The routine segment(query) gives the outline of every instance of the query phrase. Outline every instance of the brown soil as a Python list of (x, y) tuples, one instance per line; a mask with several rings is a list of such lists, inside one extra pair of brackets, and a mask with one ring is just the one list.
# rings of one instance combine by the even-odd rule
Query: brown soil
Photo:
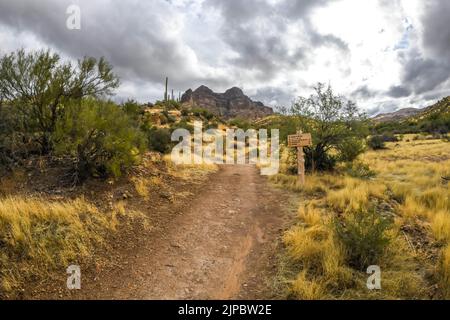
[(138, 234), (128, 233), (117, 238), (117, 242), (110, 254), (114, 257), (106, 266), (82, 266), (82, 289), (78, 291), (68, 291), (65, 287), (64, 276), (54, 282), (52, 288), (40, 289), (38, 294), (23, 298), (78, 299), (266, 299), (277, 298), (271, 285), (277, 273), (276, 248), (279, 244), (279, 237), (292, 219), (292, 214), (288, 209), (292, 195), (269, 185), (266, 178), (260, 175), (257, 167), (246, 165), (220, 166), (219, 171), (210, 175), (207, 180), (200, 184), (187, 184), (183, 186), (172, 186), (175, 192), (191, 191), (191, 195), (181, 197), (179, 201), (158, 205), (157, 211), (150, 214), (153, 227), (150, 232), (142, 231)]

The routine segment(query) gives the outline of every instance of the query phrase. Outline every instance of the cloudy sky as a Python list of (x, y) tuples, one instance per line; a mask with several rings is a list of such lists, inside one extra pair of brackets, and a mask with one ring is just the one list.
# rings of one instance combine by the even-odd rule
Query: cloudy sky
[[(0, 55), (20, 48), (31, 49), (51, 48), (67, 59), (75, 59), (85, 56), (104, 56), (112, 63), (122, 82), (115, 99), (133, 98), (145, 102), (162, 98), (164, 77), (168, 76), (171, 88), (178, 92), (204, 84), (219, 92), (233, 86), (239, 86), (252, 97), (272, 106), (287, 105), (299, 95), (308, 96), (315, 82), (331, 83), (336, 92), (353, 99), (371, 115), (406, 107), (424, 107), (444, 96), (450, 95), (450, 0), (195, 0), (151, 0), (147, 1), (79, 0), (0, 0)], [(81, 9), (81, 30), (70, 30), (66, 27), (68, 6), (75, 4)]]

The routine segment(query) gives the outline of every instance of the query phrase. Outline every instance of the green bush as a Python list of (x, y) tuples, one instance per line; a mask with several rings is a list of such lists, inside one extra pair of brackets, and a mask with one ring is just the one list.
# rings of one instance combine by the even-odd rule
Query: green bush
[(347, 263), (351, 266), (360, 270), (364, 270), (367, 266), (380, 264), (380, 259), (385, 253), (387, 248), (391, 241), (390, 237), (386, 232), (392, 228), (393, 223), (392, 219), (384, 217), (375, 211), (375, 207), (368, 210), (364, 210), (348, 213), (343, 217), (336, 217), (333, 224), (337, 239), (342, 243), (345, 252)]
[(137, 122), (138, 122), (141, 117), (143, 113), (143, 109), (139, 103), (134, 100), (129, 100), (123, 104), (122, 107), (124, 111), (129, 117)]
[(378, 135), (376, 135), (369, 138), (367, 143), (369, 147), (373, 150), (380, 150), (385, 148), (385, 141), (384, 141), (382, 136)]
[(338, 143), (337, 149), (339, 153), (339, 160), (343, 162), (350, 162), (354, 161), (357, 157), (365, 151), (366, 147), (363, 139), (358, 137), (350, 137), (346, 139), (344, 139), (339, 145)]
[(171, 124), (176, 122), (176, 118), (169, 114), (170, 113), (166, 110), (165, 109), (162, 113), (163, 116), (167, 119), (167, 123)]
[(97, 175), (104, 176), (111, 175), (116, 177), (121, 175), (124, 170), (137, 162), (145, 146), (145, 140), (142, 133), (120, 107), (113, 103), (91, 99), (87, 99), (78, 104), (74, 104), (69, 107), (63, 118), (58, 121), (53, 138), (55, 145), (55, 152), (60, 155), (70, 155), (74, 160), (74, 182), (83, 182), (89, 175)]
[(214, 118), (214, 114), (213, 114), (209, 111), (205, 109), (201, 108), (193, 108), (192, 111), (193, 115), (197, 117), (202, 117), (208, 121), (213, 119)]
[(150, 150), (155, 151), (162, 153), (166, 153), (169, 151), (171, 144), (171, 137), (170, 130), (166, 129), (163, 129), (153, 128), (149, 130), (148, 135), (148, 141)]
[(236, 127), (245, 131), (246, 131), (251, 128), (252, 128), (252, 125), (248, 120), (240, 118), (236, 118), (234, 119), (233, 119), (228, 122), (229, 126), (231, 126)]

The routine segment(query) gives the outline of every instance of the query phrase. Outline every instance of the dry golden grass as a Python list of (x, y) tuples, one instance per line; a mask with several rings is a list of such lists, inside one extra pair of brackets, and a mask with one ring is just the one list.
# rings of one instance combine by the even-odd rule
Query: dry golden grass
[(0, 263), (1, 291), (8, 291), (18, 287), (24, 279), (31, 275), (36, 276), (41, 276), (57, 267), (66, 267), (73, 262), (78, 262), (90, 256), (95, 248), (104, 244), (104, 238), (108, 232), (114, 231), (118, 224), (116, 216), (121, 215), (135, 219), (147, 219), (135, 212), (128, 212), (123, 205), (119, 205), (111, 212), (102, 212), (95, 206), (82, 198), (68, 201), (49, 201), (38, 198), (27, 198), (16, 196), (14, 197), (0, 198)]
[(450, 245), (446, 245), (448, 246), (442, 251), (442, 255), (439, 268), (440, 272), (440, 284), (443, 289), (445, 298), (450, 299)]
[[(421, 299), (429, 297), (425, 289), (431, 286), (418, 270), (438, 270), (441, 295), (450, 298), (450, 191), (447, 183), (441, 177), (450, 177), (450, 143), (438, 140), (390, 143), (387, 150), (366, 152), (360, 159), (376, 172), (376, 176), (369, 180), (355, 178), (334, 174), (328, 174), (307, 176), (305, 186), (300, 186), (295, 176), (284, 174), (271, 177), (271, 181), (291, 190), (303, 193), (306, 197), (299, 209), (300, 224), (287, 231), (283, 239), (289, 256), (296, 264), (301, 266), (301, 270), (291, 283), (291, 294), (300, 299), (373, 299)], [(392, 209), (387, 213), (396, 215), (396, 230), (392, 230), (393, 243), (389, 246), (386, 259), (380, 261), (383, 274), (381, 291), (368, 291), (365, 286), (366, 274), (350, 269), (345, 263), (340, 245), (333, 237), (329, 217), (339, 212), (344, 213), (366, 208), (375, 203), (386, 203)], [(435, 240), (446, 245), (441, 255), (439, 266), (433, 266), (431, 261), (425, 257), (421, 257), (411, 241), (412, 235), (403, 234), (397, 229), (406, 224), (411, 225), (417, 224), (428, 230)], [(407, 136), (404, 140), (413, 138)]]
[(145, 199), (147, 199), (148, 198), (150, 193), (149, 188), (149, 180), (141, 177), (138, 178), (136, 178), (132, 179), (135, 189), (138, 194), (139, 195)]
[(292, 281), (291, 286), (292, 295), (296, 298), (302, 300), (319, 300), (324, 298), (325, 294), (325, 289), (320, 282), (308, 280), (306, 271), (303, 271), (298, 274), (296, 279)]
[(431, 228), (435, 237), (438, 241), (442, 241), (446, 243), (450, 243), (450, 212), (440, 211), (431, 216)]
[(377, 198), (381, 199), (385, 198), (386, 186), (375, 182), (363, 181), (355, 178), (345, 177), (343, 180), (344, 187), (341, 189), (329, 192), (326, 199), (328, 204), (334, 208), (341, 211), (357, 211), (363, 209), (367, 209), (369, 205), (369, 200), (372, 198)]

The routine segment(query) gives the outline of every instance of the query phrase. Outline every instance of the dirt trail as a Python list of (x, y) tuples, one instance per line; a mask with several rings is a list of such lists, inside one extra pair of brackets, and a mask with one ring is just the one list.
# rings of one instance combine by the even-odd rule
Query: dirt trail
[(183, 210), (174, 215), (167, 226), (154, 235), (147, 245), (142, 247), (130, 267), (117, 276), (107, 289), (100, 285), (101, 291), (94, 294), (95, 298), (121, 299), (250, 299), (271, 298), (270, 282), (276, 270), (274, 257), (277, 240), (285, 224), (289, 219), (289, 214), (286, 209), (289, 195), (270, 186), (253, 165), (232, 165), (221, 167), (197, 193), (189, 204), (185, 205)]

